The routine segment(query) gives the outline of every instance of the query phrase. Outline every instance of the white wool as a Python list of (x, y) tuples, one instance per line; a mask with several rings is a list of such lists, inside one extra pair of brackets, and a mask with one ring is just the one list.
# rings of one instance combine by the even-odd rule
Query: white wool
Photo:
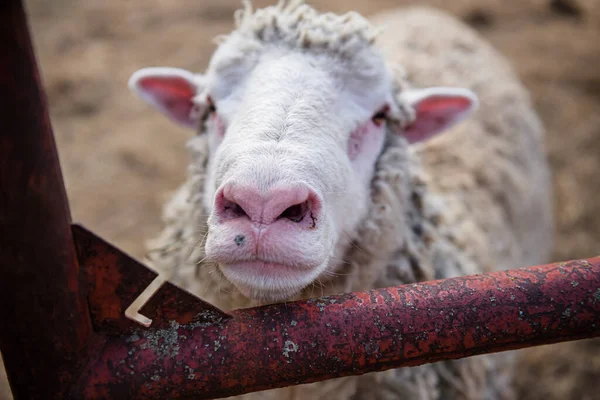
[[(391, 65), (400, 65), (389, 82), (397, 98), (410, 86), (450, 85), (471, 88), (480, 98), (480, 111), (468, 121), (423, 145), (410, 146), (390, 128), (370, 182), (368, 209), (350, 237), (340, 237), (335, 249), (335, 274), (323, 274), (317, 282), (293, 298), (303, 298), (462, 275), (545, 262), (548, 255), (552, 224), (550, 217), (548, 170), (543, 150), (543, 128), (532, 109), (526, 93), (504, 60), (474, 33), (453, 18), (429, 9), (414, 8), (378, 16), (373, 19), (395, 29), (380, 36), (377, 42)], [(250, 3), (236, 14), (236, 30), (221, 42), (206, 77), (206, 82), (225, 76), (213, 90), (230, 89), (244, 81), (244, 74), (260, 62), (251, 54), (268, 54), (264, 47), (280, 44), (299, 51), (321, 52), (337, 57), (348, 57), (353, 66), (364, 64), (367, 77), (380, 70), (373, 44), (377, 31), (358, 14), (352, 13), (342, 16), (320, 14), (297, 0), (253, 12)], [(243, 399), (478, 399), (510, 399), (510, 354), (499, 354), (389, 371), (246, 395)], [(243, 296), (222, 274), (217, 266), (204, 262), (204, 242), (207, 232), (207, 215), (213, 194), (205, 191), (214, 175), (211, 166), (214, 148), (206, 134), (190, 139), (188, 148), (192, 157), (188, 179), (165, 208), (165, 230), (151, 245), (153, 265), (173, 277), (175, 283), (224, 309), (254, 306), (259, 303)], [(399, 99), (393, 115), (401, 125), (411, 121), (414, 116)], [(239, 99), (222, 97), (226, 117), (228, 100), (234, 110)]]
[(318, 49), (325, 48), (332, 53), (350, 56), (372, 45), (379, 31), (358, 13), (350, 12), (341, 16), (331, 13), (319, 13), (314, 9), (300, 1), (280, 1), (278, 5), (254, 11), (250, 2), (245, 0), (245, 8), (239, 10), (235, 13), (236, 27), (234, 34), (241, 36), (250, 41), (257, 39), (264, 44), (288, 45), (292, 48), (309, 49)]

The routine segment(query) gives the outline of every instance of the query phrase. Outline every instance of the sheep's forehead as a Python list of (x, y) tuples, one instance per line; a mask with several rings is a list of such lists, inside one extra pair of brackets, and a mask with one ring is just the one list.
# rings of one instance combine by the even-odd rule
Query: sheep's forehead
[[(350, 76), (342, 76), (327, 69), (328, 59), (315, 59), (313, 55), (307, 54), (290, 53), (283, 55), (274, 55), (261, 61), (248, 73), (241, 76), (237, 84), (231, 87), (228, 80), (215, 79), (210, 87), (222, 115), (231, 123), (229, 134), (239, 134), (246, 138), (262, 132), (269, 137), (281, 139), (285, 137), (291, 138), (299, 135), (303, 138), (314, 137), (320, 133), (343, 140), (361, 123), (390, 100), (389, 77), (385, 74), (370, 78)], [(312, 133), (306, 137), (306, 132)]]

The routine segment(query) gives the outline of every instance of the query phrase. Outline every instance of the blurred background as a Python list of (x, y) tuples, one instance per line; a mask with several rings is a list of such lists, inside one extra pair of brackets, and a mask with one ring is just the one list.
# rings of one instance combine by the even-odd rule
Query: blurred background
[[(68, 0), (25, 0), (49, 105), (74, 220), (82, 223), (134, 256), (141, 258), (144, 254), (144, 241), (160, 232), (161, 206), (184, 179), (188, 160), (184, 145), (191, 133), (170, 123), (132, 96), (127, 88), (127, 81), (132, 72), (141, 67), (165, 65), (203, 71), (214, 48), (212, 37), (231, 31), (233, 24), (232, 12), (240, 6), (240, 0), (130, 0), (114, 1)], [(534, 103), (547, 129), (549, 158), (553, 169), (557, 227), (554, 261), (600, 255), (600, 0), (432, 0), (418, 2), (440, 7), (468, 23), (507, 57), (531, 92)], [(600, 340), (588, 340), (521, 351), (517, 374), (519, 398), (534, 400), (600, 400)], [(366, 15), (416, 2), (397, 0), (345, 1), (316, 0), (308, 2), (323, 11), (344, 12), (354, 10)], [(10, 392), (0, 365), (0, 399), (11, 399)], [(265, 6), (274, 2), (259, 0), (254, 5)]]

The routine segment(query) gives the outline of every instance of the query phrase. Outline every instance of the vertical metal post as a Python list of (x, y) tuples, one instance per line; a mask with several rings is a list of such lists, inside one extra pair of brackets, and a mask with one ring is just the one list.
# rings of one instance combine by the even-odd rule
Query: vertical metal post
[(0, 5), (0, 305), (0, 347), (13, 393), (15, 398), (60, 398), (76, 372), (78, 364), (86, 360), (85, 351), (87, 340), (93, 331), (85, 298), (80, 291), (79, 270), (70, 227), (70, 214), (56, 149), (23, 7), (21, 0), (5, 0)]

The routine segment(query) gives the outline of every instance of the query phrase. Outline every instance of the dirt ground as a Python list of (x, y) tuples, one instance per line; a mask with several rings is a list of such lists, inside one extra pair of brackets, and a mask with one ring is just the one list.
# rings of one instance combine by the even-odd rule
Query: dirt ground
[[(106, 2), (86, 0), (27, 0), (27, 4), (38, 57), (47, 93), (74, 220), (81, 222), (136, 257), (144, 255), (144, 240), (159, 232), (161, 206), (185, 176), (187, 156), (183, 146), (190, 133), (172, 125), (132, 96), (125, 85), (132, 71), (144, 66), (169, 65), (200, 71), (204, 69), (214, 48), (211, 40), (215, 35), (228, 32), (232, 25), (232, 12), (240, 6), (239, 0), (135, 0)], [(467, 21), (509, 58), (531, 92), (537, 108), (548, 130), (548, 148), (554, 175), (557, 226), (555, 260), (595, 256), (600, 253), (600, 203), (597, 199), (600, 188), (600, 0), (432, 0), (420, 2), (438, 6)], [(583, 400), (600, 399), (600, 342), (596, 340), (541, 347), (522, 352), (518, 374), (519, 398), (530, 400)], [(341, 12), (352, 10), (369, 14), (412, 2), (403, 0), (347, 1), (315, 0), (310, 3), (322, 10)], [(11, 398), (8, 389), (0, 377), (0, 399)], [(262, 0), (255, 3), (260, 6), (270, 3)]]

